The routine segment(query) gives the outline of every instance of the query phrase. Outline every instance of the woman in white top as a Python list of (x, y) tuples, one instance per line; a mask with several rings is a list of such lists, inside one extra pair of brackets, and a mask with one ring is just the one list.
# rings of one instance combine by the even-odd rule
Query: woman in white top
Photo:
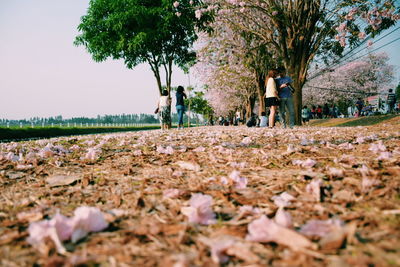
[(277, 87), (275, 82), (275, 78), (276, 78), (278, 73), (276, 69), (271, 69), (268, 73), (265, 84), (266, 84), (265, 103), (267, 107), (270, 107), (269, 122), (269, 128), (273, 128), (275, 124), (275, 119), (276, 111), (279, 105), (279, 100)]
[(171, 116), (170, 103), (170, 99), (168, 95), (168, 91), (167, 90), (163, 90), (162, 94), (159, 99), (158, 103), (157, 114), (158, 112), (160, 116), (161, 128), (162, 130), (167, 129), (169, 129), (171, 122)]

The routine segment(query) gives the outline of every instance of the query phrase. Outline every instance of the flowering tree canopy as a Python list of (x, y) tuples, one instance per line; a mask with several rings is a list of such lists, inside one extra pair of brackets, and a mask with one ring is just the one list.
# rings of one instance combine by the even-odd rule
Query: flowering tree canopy
[(198, 53), (198, 61), (194, 68), (197, 75), (207, 86), (207, 92), (206, 96), (211, 106), (217, 115), (226, 116), (244, 108), (247, 108), (250, 114), (254, 103), (254, 99), (257, 83), (255, 77), (246, 64), (243, 50), (246, 46), (244, 39), (234, 33), (231, 29), (219, 27), (215, 24), (211, 36), (201, 35), (200, 40), (203, 46)]
[(329, 100), (337, 102), (339, 101), (348, 102), (352, 101), (356, 97), (364, 97), (368, 95), (372, 95), (386, 93), (388, 89), (393, 87), (394, 73), (394, 67), (388, 63), (390, 57), (385, 53), (372, 54), (359, 60), (348, 63), (331, 72), (326, 73), (306, 83), (303, 89), (304, 95), (304, 99), (307, 104), (322, 104)]
[[(214, 14), (217, 21), (233, 23), (241, 30), (257, 36), (273, 48), (273, 53), (282, 60), (289, 74), (294, 79), (294, 85), (297, 89), (294, 98), (297, 124), (300, 123), (302, 100), (302, 88), (305, 83), (309, 66), (316, 56), (321, 55), (328, 57), (341, 54), (345, 45), (355, 45), (368, 34), (375, 34), (392, 26), (399, 17), (394, 0), (381, 1), (359, 0), (342, 1), (322, 0), (285, 0), (281, 1), (267, 0), (249, 0), (245, 1), (233, 0), (205, 0), (203, 6), (199, 6), (195, 17), (200, 18), (205, 15)], [(233, 20), (239, 16), (241, 20)]]

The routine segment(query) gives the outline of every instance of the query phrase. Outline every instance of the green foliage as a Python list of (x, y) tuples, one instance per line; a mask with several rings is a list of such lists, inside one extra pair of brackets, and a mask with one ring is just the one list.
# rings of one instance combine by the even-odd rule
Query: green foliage
[[(148, 62), (157, 79), (159, 88), (161, 90), (159, 69), (162, 65), (170, 70), (173, 63), (184, 69), (195, 61), (195, 52), (191, 50), (193, 43), (197, 38), (195, 27), (202, 27), (204, 21), (210, 20), (210, 16), (204, 16), (201, 20), (197, 20), (193, 10), (188, 0), (180, 1), (179, 10), (173, 6), (174, 0), (91, 0), (86, 14), (81, 19), (78, 29), (81, 34), (76, 37), (74, 44), (78, 46), (82, 44), (97, 62), (106, 60), (108, 58), (124, 60), (126, 66), (130, 69), (141, 63)], [(167, 74), (167, 87), (170, 79)], [(179, 11), (180, 16), (175, 15)], [(199, 4), (196, 0), (194, 4)]]
[(399, 84), (396, 88), (395, 90), (396, 100), (399, 101), (400, 99), (400, 82)]
[(92, 134), (103, 133), (116, 132), (133, 131), (146, 130), (159, 129), (160, 127), (158, 124), (153, 126), (133, 127), (106, 127), (76, 128), (63, 128), (55, 127), (33, 128), (0, 128), (0, 141), (11, 141), (36, 138), (48, 138), (62, 136), (75, 135)]
[(341, 124), (336, 125), (336, 126), (341, 127), (346, 127), (365, 126), (372, 125), (380, 123), (386, 120), (392, 119), (393, 118), (397, 116), (398, 115), (380, 115), (376, 116), (370, 116), (358, 118)]
[(190, 102), (190, 104), (191, 110), (196, 113), (204, 116), (207, 117), (212, 114), (213, 114), (213, 110), (212, 109), (208, 103), (206, 99), (204, 99), (204, 93), (202, 92), (195, 92), (195, 96), (185, 99), (185, 106), (188, 106)]

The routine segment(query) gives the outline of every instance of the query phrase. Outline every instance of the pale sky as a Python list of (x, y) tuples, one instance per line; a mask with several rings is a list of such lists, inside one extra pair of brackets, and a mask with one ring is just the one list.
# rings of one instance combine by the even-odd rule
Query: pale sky
[[(158, 97), (158, 91), (155, 79), (148, 65), (142, 64), (130, 70), (125, 67), (122, 61), (109, 60), (99, 63), (94, 62), (83, 47), (74, 47), (73, 42), (75, 37), (78, 33), (77, 28), (81, 16), (85, 15), (89, 0), (0, 0), (0, 118), (13, 119), (21, 119), (35, 117), (45, 117), (61, 115), (66, 118), (82, 116), (89, 117), (107, 114), (153, 113)], [(400, 66), (400, 42), (398, 41), (384, 48), (392, 58), (390, 63)], [(182, 85), (186, 87), (189, 83), (188, 75), (176, 68), (172, 78), (172, 86)], [(400, 37), (400, 29), (380, 42), (376, 46), (380, 45)], [(193, 74), (190, 76), (192, 84), (196, 84)]]

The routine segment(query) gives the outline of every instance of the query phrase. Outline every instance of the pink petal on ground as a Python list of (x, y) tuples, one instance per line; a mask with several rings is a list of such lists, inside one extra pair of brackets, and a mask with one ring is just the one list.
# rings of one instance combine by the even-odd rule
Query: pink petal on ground
[(141, 150), (139, 148), (137, 151), (136, 149), (133, 153), (134, 156), (142, 156), (143, 154)]
[(34, 222), (30, 223), (28, 229), (29, 236), (27, 240), (31, 245), (36, 245), (40, 243), (44, 240), (45, 237), (49, 236), (49, 228), (51, 228), (51, 226), (49, 222), (49, 220), (41, 220), (43, 221)]
[(321, 192), (322, 180), (320, 179), (316, 179), (318, 180), (312, 180), (306, 187), (306, 192), (310, 194), (314, 197), (315, 200), (319, 202), (321, 199)]
[(179, 161), (175, 163), (177, 164), (177, 165), (183, 169), (188, 170), (194, 171), (197, 172), (201, 170), (201, 169), (200, 165), (194, 162)]
[(226, 263), (229, 259), (230, 258), (226, 255), (226, 251), (235, 244), (236, 240), (236, 238), (231, 236), (221, 236), (216, 238), (210, 239), (204, 237), (200, 237), (200, 241), (210, 247), (211, 253), (211, 257), (213, 261), (214, 262), (218, 264), (222, 263)]
[(197, 148), (192, 151), (194, 152), (204, 152), (205, 150), (205, 148), (201, 146), (199, 147), (197, 147)]
[(393, 156), (394, 155), (390, 152), (386, 151), (385, 152), (381, 152), (377, 159), (378, 160), (388, 160), (392, 158)]
[(51, 219), (50, 224), (54, 227), (55, 227), (57, 234), (60, 240), (63, 241), (70, 239), (71, 235), (72, 235), (73, 225), (73, 220), (57, 212), (55, 216)]
[(287, 148), (287, 153), (293, 153), (298, 151), (298, 148), (297, 150), (293, 144), (289, 144)]
[(307, 160), (303, 162), (302, 166), (305, 167), (311, 167), (315, 166), (317, 162), (316, 161), (311, 159), (307, 159)]
[(307, 236), (312, 237), (323, 237), (335, 230), (342, 227), (343, 224), (341, 220), (337, 219), (331, 219), (327, 220), (311, 220), (302, 226), (299, 232)]
[(379, 184), (379, 181), (375, 179), (371, 179), (366, 177), (363, 177), (362, 182), (362, 192), (366, 193), (370, 191), (373, 187)]
[(241, 216), (249, 215), (253, 215), (260, 214), (261, 212), (259, 208), (255, 208), (249, 205), (244, 205), (239, 208), (239, 213), (243, 215)]
[(361, 144), (365, 142), (366, 140), (366, 138), (364, 137), (357, 137), (355, 142), (359, 144)]
[(292, 163), (293, 165), (297, 165), (303, 167), (311, 167), (315, 166), (317, 162), (316, 161), (311, 159), (308, 159), (304, 161), (302, 160), (293, 160)]
[(353, 145), (347, 142), (345, 143), (341, 143), (343, 144), (338, 145), (339, 148), (348, 150), (352, 150), (354, 147)]
[(278, 196), (274, 196), (271, 198), (278, 207), (285, 207), (291, 205), (291, 201), (296, 199), (294, 197), (288, 193), (287, 192), (283, 192)]
[(157, 146), (157, 152), (161, 154), (168, 154), (170, 155), (174, 153), (175, 152), (173, 148), (171, 146), (167, 146), (165, 149), (163, 146)]
[(229, 182), (228, 178), (224, 177), (222, 177), (221, 176), (220, 181), (223, 185), (228, 185), (229, 183)]
[(176, 198), (180, 196), (181, 192), (179, 189), (178, 189), (170, 188), (172, 189), (167, 189), (163, 191), (163, 197), (166, 198)]
[(211, 196), (207, 195), (204, 195), (200, 193), (195, 193), (197, 194), (193, 194), (190, 200), (190, 207), (184, 207), (180, 210), (184, 215), (188, 217), (189, 222), (194, 223), (204, 224), (206, 225), (215, 223), (215, 215), (211, 207), (213, 201)]
[(284, 211), (284, 207), (280, 207), (276, 213), (274, 219), (274, 220), (277, 224), (287, 228), (292, 228), (293, 226), (292, 218), (290, 214), (288, 212)]
[(57, 249), (58, 253), (64, 254), (66, 251), (61, 242), (70, 238), (72, 231), (72, 223), (70, 219), (62, 215), (57, 213), (52, 220), (43, 220), (38, 222), (34, 222), (30, 224), (28, 228), (29, 236), (27, 240), (32, 246), (38, 246), (45, 241), (46, 238), (50, 238), (54, 243)]
[(384, 152), (386, 151), (386, 147), (383, 143), (382, 140), (381, 140), (376, 143), (371, 144), (369, 148), (369, 150), (374, 152), (376, 153), (380, 152)]
[(250, 145), (253, 141), (250, 137), (246, 137), (242, 139), (241, 144), (246, 146)]
[(305, 237), (290, 229), (288, 229), (277, 224), (272, 220), (268, 219), (264, 214), (263, 216), (255, 220), (248, 225), (248, 230), (249, 234), (246, 236), (246, 240), (257, 242), (272, 242), (289, 247), (294, 250), (306, 248), (310, 248), (314, 247), (313, 243)]
[(245, 189), (247, 186), (247, 178), (243, 177), (240, 177), (240, 172), (238, 171), (233, 171), (229, 176), (229, 178), (233, 181), (234, 181), (235, 188), (240, 189)]
[(92, 207), (87, 207), (83, 206), (78, 208), (74, 211), (74, 215), (73, 219), (74, 225), (73, 231), (71, 239), (74, 243), (79, 240), (85, 236), (90, 232), (96, 232), (101, 231), (108, 227), (108, 223), (106, 222), (103, 214), (98, 208)]
[(93, 161), (98, 159), (99, 157), (98, 155), (99, 151), (95, 148), (88, 148), (87, 152), (84, 157), (85, 160), (88, 160)]
[(329, 174), (334, 177), (338, 177), (339, 178), (344, 176), (344, 171), (341, 169), (335, 168), (331, 167), (333, 168), (329, 168), (328, 171)]

